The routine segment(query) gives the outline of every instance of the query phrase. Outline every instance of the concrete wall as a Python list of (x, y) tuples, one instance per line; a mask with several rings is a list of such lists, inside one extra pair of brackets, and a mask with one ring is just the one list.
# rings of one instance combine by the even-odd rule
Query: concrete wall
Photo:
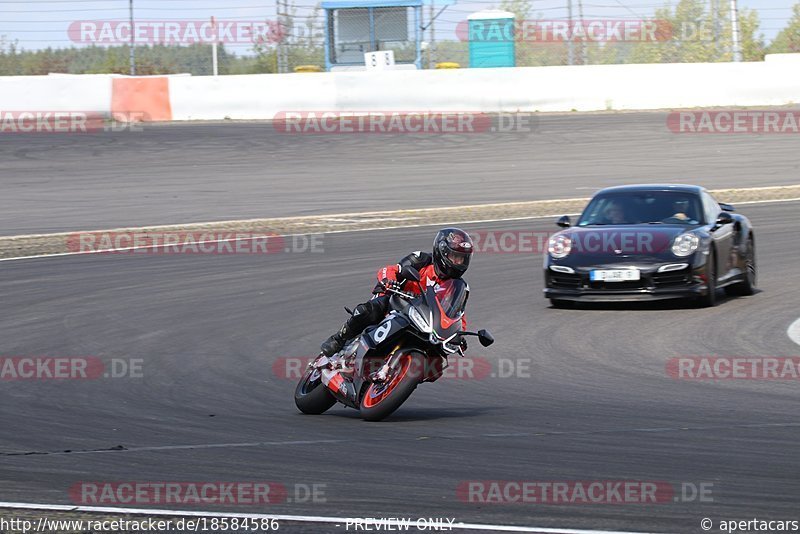
[(21, 77), (0, 77), (0, 109), (15, 111), (101, 111), (109, 113), (142, 112), (160, 120), (270, 119), (284, 111), (466, 111), (489, 112), (540, 111), (577, 111), (774, 106), (800, 104), (800, 54), (767, 55), (767, 61), (755, 63), (605, 65), (484, 69), (446, 69), (440, 70), (282, 74), (210, 77), (169, 76), (166, 83), (149, 83), (142, 80), (108, 75)]

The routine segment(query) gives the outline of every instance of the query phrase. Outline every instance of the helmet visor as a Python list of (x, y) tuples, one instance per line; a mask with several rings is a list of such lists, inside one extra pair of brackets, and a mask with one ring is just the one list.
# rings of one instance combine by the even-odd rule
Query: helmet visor
[(461, 252), (453, 250), (448, 247), (447, 246), (443, 252), (444, 257), (454, 266), (466, 268), (469, 264), (471, 253)]

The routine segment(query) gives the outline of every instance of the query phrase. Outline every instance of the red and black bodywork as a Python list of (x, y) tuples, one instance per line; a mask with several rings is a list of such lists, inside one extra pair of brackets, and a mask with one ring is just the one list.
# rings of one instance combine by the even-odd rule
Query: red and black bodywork
[[(475, 333), (463, 330), (462, 319), (469, 294), (469, 286), (462, 279), (456, 278), (430, 285), (419, 295), (389, 288), (385, 291), (391, 295), (389, 313), (381, 322), (368, 328), (331, 358), (321, 355), (310, 364), (296, 389), (295, 402), (303, 413), (322, 413), (336, 402), (358, 409), (366, 420), (380, 420), (394, 412), (410, 395), (419, 383), (437, 381), (448, 364), (448, 357), (456, 354), (464, 356), (460, 346), (461, 336), (476, 335), (484, 346), (490, 345), (494, 340), (486, 330)], [(403, 277), (409, 281), (419, 281), (419, 274), (414, 268), (405, 268)]]
[(604, 188), (593, 197), (574, 226), (566, 215), (556, 223), (564, 229), (551, 237), (544, 255), (544, 295), (556, 307), (563, 307), (574, 301), (624, 301), (681, 298), (692, 298), (707, 306), (715, 305), (717, 289), (724, 288), (732, 294), (753, 294), (756, 283), (755, 235), (750, 221), (727, 204), (719, 203), (702, 187), (686, 185), (639, 185)]

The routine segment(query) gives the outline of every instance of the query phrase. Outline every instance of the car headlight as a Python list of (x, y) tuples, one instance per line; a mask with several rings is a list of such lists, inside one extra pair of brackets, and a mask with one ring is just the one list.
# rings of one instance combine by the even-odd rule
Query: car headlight
[(548, 242), (548, 252), (552, 258), (557, 259), (563, 258), (570, 254), (572, 247), (572, 239), (564, 234), (551, 237)]
[(431, 333), (432, 329), (429, 323), (423, 316), (415, 307), (411, 306), (409, 309), (409, 317), (416, 327), (423, 332), (427, 333)]
[(684, 233), (675, 238), (672, 245), (671, 250), (674, 255), (680, 257), (685, 257), (691, 255), (698, 249), (700, 241), (699, 237), (697, 235), (690, 233)]

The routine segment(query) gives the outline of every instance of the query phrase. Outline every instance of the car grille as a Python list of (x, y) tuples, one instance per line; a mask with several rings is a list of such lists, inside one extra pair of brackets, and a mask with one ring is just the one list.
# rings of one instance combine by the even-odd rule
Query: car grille
[(604, 290), (620, 290), (643, 289), (647, 288), (649, 284), (647, 280), (643, 278), (643, 279), (636, 281), (630, 281), (608, 282), (598, 281), (590, 282), (589, 286), (591, 289)]
[(614, 282), (590, 281), (588, 273), (581, 273), (572, 274), (553, 272), (548, 273), (550, 287), (557, 288), (573, 289), (584, 288), (594, 290), (642, 290), (656, 288), (664, 288), (684, 286), (691, 282), (691, 269), (687, 268), (682, 270), (660, 273), (642, 273), (642, 278), (637, 281), (624, 281)]
[(551, 285), (554, 287), (571, 288), (579, 288), (581, 285), (581, 276), (578, 274), (572, 274), (549, 272)]
[(665, 287), (686, 285), (689, 281), (689, 276), (690, 272), (688, 268), (683, 270), (660, 273), (654, 273), (652, 276), (652, 282), (655, 287)]

